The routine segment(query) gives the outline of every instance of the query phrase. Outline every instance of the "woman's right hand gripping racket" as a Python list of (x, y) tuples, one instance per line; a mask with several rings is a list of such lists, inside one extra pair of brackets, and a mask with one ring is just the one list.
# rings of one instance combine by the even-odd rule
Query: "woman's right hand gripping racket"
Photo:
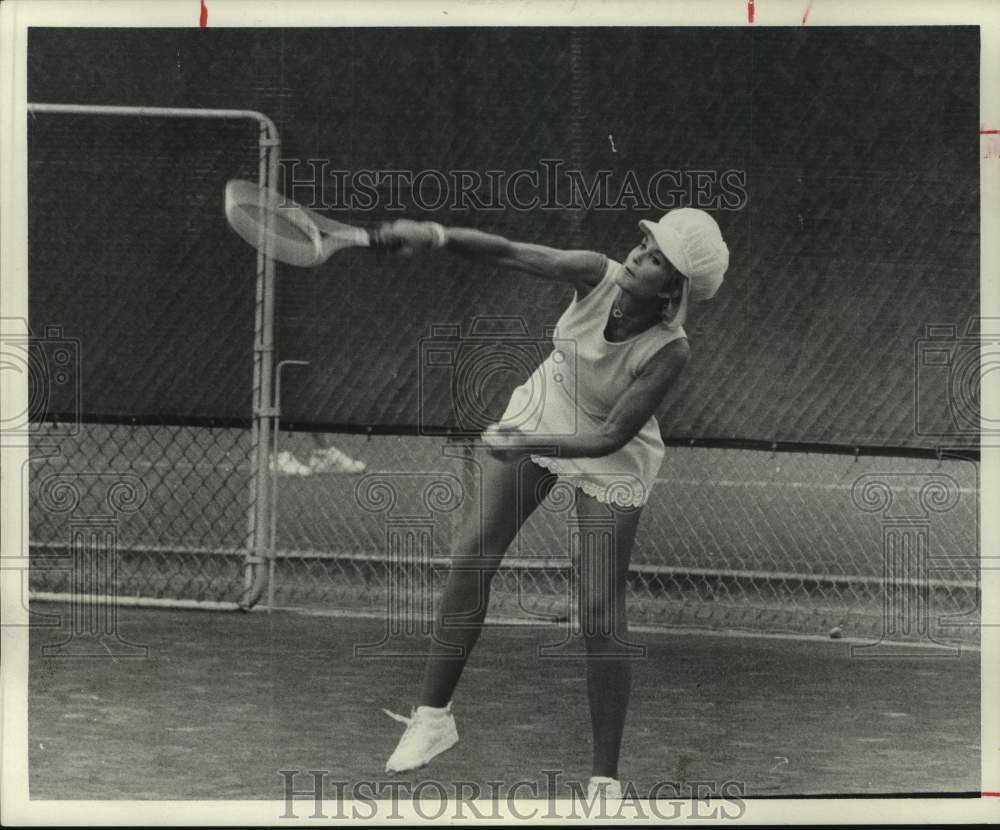
[(367, 247), (398, 248), (405, 243), (389, 228), (368, 230), (329, 219), (316, 212), (295, 203), (273, 190), (245, 180), (232, 180), (227, 183), (225, 193), (225, 213), (230, 226), (249, 244), (270, 254), (275, 260), (299, 267), (316, 267), (327, 261), (333, 254), (348, 248)]

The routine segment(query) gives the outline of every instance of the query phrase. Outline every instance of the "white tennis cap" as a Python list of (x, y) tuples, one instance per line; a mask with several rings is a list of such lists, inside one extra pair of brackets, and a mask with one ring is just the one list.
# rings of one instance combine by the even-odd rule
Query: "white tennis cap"
[(714, 219), (703, 210), (691, 208), (680, 208), (668, 212), (655, 224), (643, 219), (639, 223), (640, 227), (652, 236), (660, 249), (675, 268), (688, 278), (688, 295), (691, 300), (700, 301), (711, 299), (721, 285), (729, 263), (729, 250)]

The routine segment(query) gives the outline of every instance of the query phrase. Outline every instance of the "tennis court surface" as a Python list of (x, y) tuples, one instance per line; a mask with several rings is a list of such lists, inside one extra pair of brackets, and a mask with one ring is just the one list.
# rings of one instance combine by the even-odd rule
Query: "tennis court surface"
[[(43, 655), (42, 648), (66, 640), (70, 606), (35, 602), (33, 611), (62, 616), (63, 625), (32, 629), (30, 665), (30, 792), (33, 799), (283, 799), (285, 782), (278, 770), (325, 770), (329, 782), (389, 781), (381, 770), (402, 729), (380, 709), (407, 713), (418, 687), (421, 660), (355, 655), (355, 646), (380, 641), (385, 623), (380, 619), (286, 612), (244, 614), (120, 608), (117, 625), (122, 639), (148, 647), (147, 658), (62, 658)], [(642, 794), (661, 782), (737, 782), (748, 797), (837, 794), (979, 793), (979, 654), (973, 650), (914, 649), (912, 657), (854, 657), (849, 642), (638, 632), (632, 636), (648, 650), (635, 669), (634, 691), (624, 743), (622, 774)], [(568, 783), (589, 775), (589, 734), (582, 658), (538, 658), (538, 646), (562, 640), (559, 626), (494, 626), (487, 628), (453, 701), (462, 741), (407, 781), (435, 780), (454, 796), (456, 782), (477, 782), (487, 793), (489, 781), (535, 781), (542, 792), (557, 770), (560, 796), (569, 797)]]

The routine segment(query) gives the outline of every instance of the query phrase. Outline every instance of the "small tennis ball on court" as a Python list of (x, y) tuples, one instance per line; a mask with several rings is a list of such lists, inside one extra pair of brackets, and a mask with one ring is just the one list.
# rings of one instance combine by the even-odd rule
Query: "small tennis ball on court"
[(840, 626), (836, 626), (829, 631), (829, 637), (833, 639), (840, 639), (843, 635), (843, 631)]

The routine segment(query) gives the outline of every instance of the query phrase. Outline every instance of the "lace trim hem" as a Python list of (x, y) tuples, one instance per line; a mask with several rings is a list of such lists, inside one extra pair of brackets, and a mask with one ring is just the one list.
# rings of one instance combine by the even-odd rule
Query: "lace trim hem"
[(624, 482), (620, 482), (609, 486), (603, 486), (570, 474), (563, 473), (558, 464), (558, 459), (545, 456), (530, 455), (531, 460), (540, 466), (558, 475), (572, 485), (580, 489), (586, 494), (605, 504), (613, 504), (620, 507), (628, 507), (635, 508), (644, 506), (648, 497), (647, 489), (640, 484), (634, 487)]

